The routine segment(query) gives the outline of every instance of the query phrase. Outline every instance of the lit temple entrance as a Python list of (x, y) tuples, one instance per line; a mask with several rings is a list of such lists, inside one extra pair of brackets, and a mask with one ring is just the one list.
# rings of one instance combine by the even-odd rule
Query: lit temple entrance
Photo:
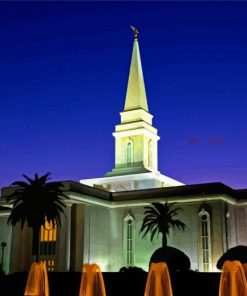
[(46, 219), (45, 224), (45, 226), (41, 225), (40, 235), (39, 256), (40, 260), (45, 260), (47, 265), (47, 270), (50, 271), (54, 271), (55, 265), (56, 246), (57, 234), (57, 227), (56, 223), (48, 222)]

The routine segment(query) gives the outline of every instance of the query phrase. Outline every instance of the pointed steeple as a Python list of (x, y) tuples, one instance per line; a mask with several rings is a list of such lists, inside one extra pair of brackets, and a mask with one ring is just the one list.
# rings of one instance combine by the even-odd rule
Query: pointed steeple
[(132, 27), (131, 28), (133, 29), (134, 33), (134, 42), (130, 69), (128, 82), (127, 91), (125, 102), (124, 111), (126, 111), (138, 109), (143, 109), (148, 112), (148, 107), (145, 88), (144, 80), (141, 62), (138, 40), (137, 35), (138, 37), (138, 32), (136, 28)]
[(159, 137), (157, 133), (157, 129), (152, 126), (152, 120), (153, 116), (149, 113), (148, 108), (142, 69), (138, 41), (138, 29), (131, 27), (134, 32), (134, 43), (131, 63), (127, 91), (125, 105), (123, 112), (120, 112), (121, 119), (121, 123), (115, 126), (115, 131), (113, 135), (115, 138), (115, 168), (110, 172), (106, 174), (107, 177), (112, 176), (136, 174), (151, 172), (158, 172), (158, 143)]

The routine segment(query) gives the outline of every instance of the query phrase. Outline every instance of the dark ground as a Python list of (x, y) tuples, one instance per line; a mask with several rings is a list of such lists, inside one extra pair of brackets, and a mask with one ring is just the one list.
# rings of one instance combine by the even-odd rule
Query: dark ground
[[(171, 274), (171, 278), (174, 296), (218, 296), (218, 290), (220, 277), (220, 273), (205, 273), (189, 271), (185, 272), (178, 272)], [(125, 273), (121, 272), (115, 273), (105, 272), (103, 275), (107, 296), (143, 296), (147, 277), (147, 272), (127, 272)], [(69, 272), (63, 273), (56, 272), (48, 274), (50, 291), (50, 296), (78, 296), (81, 276), (81, 273)], [(28, 273), (26, 271), (21, 273), (16, 273), (0, 278), (0, 296), (23, 296)]]

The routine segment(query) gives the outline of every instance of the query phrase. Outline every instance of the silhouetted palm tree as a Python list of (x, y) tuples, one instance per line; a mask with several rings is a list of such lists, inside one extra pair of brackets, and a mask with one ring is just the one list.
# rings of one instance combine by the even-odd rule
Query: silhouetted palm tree
[(39, 235), (41, 226), (44, 225), (46, 220), (54, 226), (55, 224), (59, 226), (61, 225), (60, 213), (64, 213), (65, 204), (64, 204), (63, 200), (68, 197), (64, 192), (64, 185), (60, 182), (48, 182), (50, 174), (50, 172), (40, 177), (36, 173), (34, 179), (32, 179), (23, 174), (23, 177), (29, 182), (17, 181), (12, 183), (11, 185), (16, 186), (16, 190), (6, 198), (7, 200), (13, 202), (13, 207), (7, 222), (8, 224), (15, 225), (19, 222), (21, 223), (22, 230), (26, 220), (28, 226), (32, 228), (33, 233), (32, 248), (32, 253), (35, 257), (36, 261), (38, 261), (39, 247)]
[(172, 203), (168, 204), (167, 201), (165, 204), (159, 203), (154, 203), (150, 206), (145, 206), (144, 209), (146, 209), (144, 215), (145, 215), (143, 221), (140, 232), (144, 232), (142, 238), (145, 238), (150, 231), (150, 240), (153, 241), (155, 235), (160, 233), (163, 235), (162, 240), (162, 247), (167, 247), (167, 240), (169, 233), (170, 229), (178, 228), (180, 230), (184, 230), (186, 226), (182, 221), (173, 218), (178, 214), (178, 211), (182, 209), (178, 207), (173, 208), (177, 203)]

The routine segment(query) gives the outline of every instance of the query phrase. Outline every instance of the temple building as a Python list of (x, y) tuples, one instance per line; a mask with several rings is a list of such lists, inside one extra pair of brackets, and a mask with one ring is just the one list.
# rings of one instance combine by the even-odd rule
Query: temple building
[[(187, 226), (185, 232), (171, 231), (168, 240), (168, 245), (178, 248), (184, 252), (191, 260), (191, 269), (202, 271), (216, 271), (216, 263), (220, 256), (229, 248), (241, 244), (247, 245), (247, 189), (235, 190), (221, 183), (186, 185), (160, 173), (158, 169), (158, 142), (160, 138), (157, 130), (152, 124), (153, 115), (149, 112), (137, 35), (135, 34), (124, 108), (120, 114), (120, 122), (115, 128), (113, 135), (115, 139), (115, 167), (101, 178), (87, 179), (78, 181), (63, 181), (70, 199), (66, 201), (66, 214), (62, 218), (62, 228), (51, 228), (48, 222), (40, 231), (40, 257), (47, 260), (49, 271), (81, 271), (82, 263), (97, 263), (103, 271), (118, 271), (122, 267), (136, 266), (147, 270), (152, 253), (161, 246), (161, 235), (152, 242), (148, 237), (143, 240), (140, 231), (144, 215), (144, 207), (152, 202), (177, 202), (182, 209), (177, 218), (184, 222)], [(12, 188), (2, 188), (0, 203), (0, 242), (6, 242), (3, 266), (6, 273), (28, 270), (33, 259), (31, 253), (32, 233), (28, 226), (21, 230), (20, 225), (13, 227), (6, 225), (11, 205), (6, 202), (5, 196), (11, 192)]]

